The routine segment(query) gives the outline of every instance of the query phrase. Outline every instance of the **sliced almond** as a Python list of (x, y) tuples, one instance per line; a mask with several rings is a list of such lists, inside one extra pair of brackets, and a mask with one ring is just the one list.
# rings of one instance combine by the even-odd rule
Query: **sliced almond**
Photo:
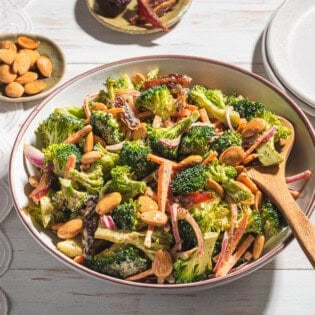
[(146, 211), (141, 214), (141, 220), (146, 224), (155, 226), (159, 227), (163, 226), (167, 223), (168, 219), (167, 215), (161, 211), (155, 210), (149, 210), (151, 211)]
[(266, 123), (264, 119), (260, 118), (253, 118), (245, 125), (241, 133), (242, 137), (247, 138), (256, 136), (262, 132), (265, 128), (266, 127)]
[(46, 77), (50, 77), (52, 73), (52, 63), (50, 59), (46, 56), (40, 56), (36, 61), (36, 63), (37, 67), (42, 75)]
[(111, 193), (104, 195), (102, 199), (100, 199), (96, 206), (95, 211), (100, 215), (106, 214), (110, 212), (120, 204), (122, 200), (122, 197), (120, 193), (118, 192), (114, 192), (112, 193)]
[(5, 64), (1, 65), (0, 66), (0, 82), (5, 83), (10, 83), (14, 81), (16, 79), (17, 75), (14, 73), (12, 71), (9, 65)]
[(31, 95), (37, 94), (39, 93), (46, 88), (47, 84), (46, 83), (42, 81), (37, 80), (25, 84), (24, 89), (25, 89), (25, 93)]
[(220, 154), (219, 161), (224, 164), (229, 165), (235, 166), (242, 162), (243, 159), (245, 155), (245, 153), (244, 149), (240, 146), (231, 146), (225, 150)]
[(3, 40), (5, 41), (1, 41), (0, 44), (0, 48), (2, 49), (6, 49), (11, 50), (15, 52), (17, 52), (17, 48), (14, 42), (13, 42), (9, 40)]
[(31, 59), (29, 55), (26, 53), (22, 51), (20, 52), (18, 52), (18, 53), (13, 64), (13, 66), (12, 68), (14, 73), (17, 73), (18, 75), (22, 75), (27, 72), (30, 68), (31, 63)]
[(15, 51), (7, 49), (0, 49), (0, 62), (2, 62), (11, 65), (14, 61), (17, 55), (17, 53)]
[(5, 94), (9, 97), (13, 98), (17, 98), (22, 96), (24, 92), (24, 88), (22, 84), (16, 82), (12, 82), (7, 85), (6, 84), (5, 90)]
[(57, 236), (60, 238), (65, 239), (69, 239), (74, 237), (83, 230), (83, 220), (79, 218), (77, 218), (69, 221), (68, 221), (59, 227), (57, 231)]
[(94, 142), (93, 141), (93, 132), (91, 131), (86, 137), (84, 143), (83, 149), (85, 153), (92, 151), (93, 149)]
[(157, 251), (152, 264), (152, 271), (154, 275), (158, 278), (158, 283), (163, 283), (166, 278), (172, 273), (173, 269), (173, 263), (171, 255), (165, 250), (161, 249)]
[(35, 72), (34, 72), (29, 71), (24, 74), (16, 78), (15, 81), (16, 82), (21, 83), (19, 84), (25, 85), (27, 83), (37, 80), (38, 76), (39, 75)]
[(20, 36), (17, 38), (17, 42), (20, 47), (28, 49), (37, 49), (40, 43), (26, 36)]

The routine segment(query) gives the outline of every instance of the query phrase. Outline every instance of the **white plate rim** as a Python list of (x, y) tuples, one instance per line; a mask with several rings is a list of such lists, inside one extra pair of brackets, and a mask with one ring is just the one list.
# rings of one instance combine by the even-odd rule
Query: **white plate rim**
[(268, 52), (269, 62), (273, 70), (277, 77), (287, 89), (310, 106), (315, 107), (315, 98), (308, 95), (310, 94), (303, 91), (303, 87), (298, 87), (294, 79), (294, 73), (291, 71), (286, 54), (286, 46), (289, 42), (288, 34), (290, 34), (290, 30), (295, 26), (295, 21), (304, 15), (309, 11), (315, 9), (315, 2), (312, 0), (304, 0), (301, 6), (301, 1), (295, 0), (286, 0), (275, 13), (274, 16), (269, 25), (266, 37), (266, 41), (268, 48)]

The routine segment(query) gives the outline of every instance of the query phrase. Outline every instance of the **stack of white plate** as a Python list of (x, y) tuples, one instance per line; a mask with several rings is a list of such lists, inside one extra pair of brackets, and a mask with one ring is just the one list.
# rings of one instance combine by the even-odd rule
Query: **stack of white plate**
[(267, 73), (271, 81), (290, 96), (312, 120), (315, 116), (315, 0), (287, 0), (281, 6), (273, 15), (264, 32), (262, 40), (262, 56), (264, 65)]

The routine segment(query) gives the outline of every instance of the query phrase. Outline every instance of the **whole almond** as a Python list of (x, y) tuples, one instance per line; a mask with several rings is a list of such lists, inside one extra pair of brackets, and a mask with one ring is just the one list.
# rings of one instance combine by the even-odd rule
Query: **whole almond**
[(16, 59), (17, 53), (12, 50), (6, 49), (0, 49), (0, 62), (2, 61), (4, 63), (11, 65), (14, 61)]
[(29, 55), (26, 53), (22, 51), (23, 52), (18, 52), (18, 53), (15, 60), (13, 64), (13, 72), (19, 74), (17, 75), (22, 75), (28, 71), (30, 67), (31, 63), (31, 59)]
[(38, 76), (39, 75), (35, 72), (29, 71), (24, 74), (20, 76), (15, 79), (15, 82), (17, 82), (23, 85), (25, 85), (27, 83), (37, 80)]
[(39, 43), (28, 37), (24, 36), (20, 36), (17, 38), (17, 42), (20, 47), (28, 49), (34, 49), (38, 48), (39, 44)]
[(11, 50), (12, 51), (17, 52), (17, 48), (14, 42), (13, 42), (9, 40), (3, 40), (5, 41), (1, 41), (0, 44), (0, 48), (3, 49)]
[(83, 220), (79, 218), (77, 218), (69, 221), (68, 221), (60, 226), (57, 231), (57, 236), (60, 238), (65, 239), (69, 239), (74, 237), (83, 230)]
[(114, 193), (109, 193), (103, 196), (103, 198), (99, 200), (95, 208), (95, 212), (99, 214), (100, 215), (106, 214), (110, 212), (120, 204), (122, 200), (122, 197), (120, 193), (118, 192), (112, 192)]
[(143, 222), (149, 225), (151, 225), (159, 227), (163, 226), (167, 223), (168, 219), (167, 215), (161, 211), (155, 210), (151, 210), (149, 211), (143, 212), (140, 217)]
[(25, 84), (24, 89), (26, 94), (32, 95), (37, 94), (42, 91), (42, 90), (46, 88), (47, 84), (46, 83), (42, 81), (37, 80)]
[(52, 63), (50, 59), (46, 56), (41, 56), (37, 59), (36, 63), (37, 67), (42, 75), (46, 77), (50, 77), (52, 73)]
[(11, 71), (11, 69), (9, 65), (5, 64), (1, 65), (0, 66), (0, 82), (4, 83), (8, 83), (12, 82), (16, 79), (17, 75)]
[(20, 52), (24, 52), (24, 53), (28, 54), (31, 60), (30, 66), (31, 68), (35, 65), (37, 60), (40, 56), (39, 52), (36, 50), (25, 49), (21, 49)]
[(5, 90), (5, 94), (9, 97), (13, 98), (17, 98), (22, 96), (24, 92), (24, 87), (20, 83), (14, 82), (12, 82), (7, 85), (6, 84)]

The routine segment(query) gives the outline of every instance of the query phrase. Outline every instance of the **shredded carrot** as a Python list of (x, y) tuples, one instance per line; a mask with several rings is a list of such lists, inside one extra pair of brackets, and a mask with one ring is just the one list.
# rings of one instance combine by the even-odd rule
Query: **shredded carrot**
[(183, 118), (187, 117), (191, 115), (191, 110), (187, 109), (188, 108), (183, 108), (177, 115), (178, 118)]
[(81, 264), (83, 264), (85, 260), (83, 256), (81, 255), (74, 257), (74, 259), (73, 259), (76, 263)]
[(75, 167), (76, 161), (76, 156), (74, 154), (70, 154), (67, 159), (67, 160), (64, 172), (64, 178), (69, 178), (69, 175), (70, 169)]
[(104, 147), (106, 146), (105, 140), (101, 137), (97, 135), (93, 134), (93, 142), (94, 144), (99, 143)]
[(296, 199), (300, 196), (300, 192), (295, 190), (290, 189), (289, 191), (290, 191), (291, 196), (295, 199)]
[(253, 161), (254, 160), (259, 157), (259, 154), (252, 153), (248, 155), (244, 158), (243, 159), (241, 163), (244, 165), (246, 165)]
[(158, 164), (167, 163), (172, 163), (172, 165), (176, 164), (178, 164), (172, 161), (157, 155), (153, 154), (152, 155), (151, 153), (147, 155), (147, 159), (150, 161), (154, 162)]
[(107, 107), (104, 103), (98, 102), (93, 102), (91, 106), (91, 109), (97, 111), (102, 111), (107, 109)]
[(237, 176), (237, 180), (241, 182), (247, 186), (251, 191), (251, 192), (255, 194), (258, 190), (258, 188), (254, 182), (244, 173), (241, 173)]
[(201, 108), (200, 110), (199, 108), (200, 117), (201, 121), (210, 125), (211, 123), (209, 119), (207, 111), (206, 112), (205, 108)]
[(227, 275), (229, 272), (237, 262), (252, 244), (255, 238), (251, 235), (250, 235), (246, 237), (246, 238), (240, 245), (234, 254), (230, 256), (226, 262), (221, 266), (221, 268), (216, 271), (215, 276), (218, 277)]
[(124, 111), (124, 109), (122, 108), (112, 108), (108, 109), (105, 109), (101, 111), (109, 113), (112, 114), (116, 114), (123, 113)]
[(90, 125), (86, 125), (86, 126), (82, 128), (82, 129), (71, 135), (66, 139), (65, 138), (64, 143), (71, 143), (75, 144), (79, 143), (82, 138), (86, 136), (86, 135), (92, 131), (92, 126)]
[(178, 169), (185, 168), (192, 165), (199, 164), (202, 162), (202, 157), (199, 155), (190, 155), (179, 162), (175, 165), (173, 167), (174, 169)]
[(165, 213), (167, 199), (168, 197), (168, 193), (169, 187), (171, 180), (172, 170), (173, 166), (173, 162), (169, 161), (161, 164), (158, 170), (158, 185), (157, 194), (159, 210)]
[(191, 111), (192, 112), (199, 109), (199, 107), (195, 105), (189, 104), (187, 104), (185, 108)]
[(215, 151), (211, 153), (202, 161), (203, 166), (204, 165), (205, 165), (211, 162), (217, 157), (218, 153)]
[(84, 121), (85, 124), (89, 124), (90, 123), (91, 113), (88, 103), (88, 101), (84, 101), (83, 108), (86, 118)]
[(135, 275), (133, 275), (129, 277), (128, 277), (124, 280), (131, 281), (138, 281), (147, 277), (153, 275), (153, 273), (152, 268), (149, 269)]
[(139, 119), (145, 119), (154, 115), (153, 114), (151, 111), (148, 110), (146, 111), (136, 113), (136, 117)]

